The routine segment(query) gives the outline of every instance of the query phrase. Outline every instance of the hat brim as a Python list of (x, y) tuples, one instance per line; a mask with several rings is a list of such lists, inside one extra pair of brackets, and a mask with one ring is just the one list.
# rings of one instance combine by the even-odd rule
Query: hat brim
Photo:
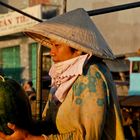
[(59, 15), (44, 22), (38, 24), (24, 31), (25, 34), (40, 43), (41, 45), (46, 46), (49, 48), (51, 48), (52, 41), (55, 41), (62, 44), (62, 43), (73, 48), (86, 53), (94, 55), (100, 58), (107, 59), (115, 59), (114, 55), (109, 47), (107, 43), (99, 31), (96, 26), (90, 18), (86, 11), (83, 9), (79, 8), (72, 11)]
[[(96, 52), (93, 52), (93, 50), (89, 48), (85, 48), (84, 50), (84, 47), (78, 43), (74, 42), (75, 41), (68, 40), (60, 36), (54, 34), (48, 33), (45, 34), (45, 35), (42, 33), (38, 31), (27, 29), (29, 30), (25, 30), (24, 33), (26, 35), (30, 37), (41, 44), (42, 45), (47, 47), (51, 49), (51, 40), (56, 41), (60, 43), (66, 44), (68, 46), (83, 52), (94, 55), (96, 56)], [(101, 52), (101, 54), (99, 54), (99, 51), (97, 57), (106, 58), (106, 56), (104, 57)]]

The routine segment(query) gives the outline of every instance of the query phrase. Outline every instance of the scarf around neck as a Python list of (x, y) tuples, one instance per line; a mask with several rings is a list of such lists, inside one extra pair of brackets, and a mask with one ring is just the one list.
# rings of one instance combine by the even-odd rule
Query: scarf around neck
[(49, 72), (50, 77), (51, 75), (52, 80), (51, 84), (51, 88), (50, 92), (55, 95), (56, 98), (62, 103), (64, 100), (68, 92), (68, 91), (72, 85), (79, 75), (82, 75), (83, 71), (83, 67), (86, 62), (89, 58), (89, 55), (87, 54), (85, 55), (81, 55), (77, 57), (61, 62), (54, 64), (52, 66)]

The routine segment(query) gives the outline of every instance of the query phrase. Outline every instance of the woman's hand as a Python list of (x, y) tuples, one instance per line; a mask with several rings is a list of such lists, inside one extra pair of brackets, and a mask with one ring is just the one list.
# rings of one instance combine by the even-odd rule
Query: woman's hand
[(7, 123), (8, 127), (14, 131), (14, 133), (10, 135), (5, 135), (4, 133), (0, 132), (0, 140), (27, 140), (28, 136), (29, 138), (29, 133), (27, 131), (17, 128), (14, 124), (8, 123), (8, 125)]
[(14, 133), (10, 135), (5, 135), (4, 133), (0, 132), (0, 140), (47, 140), (47, 136), (34, 136), (30, 134), (29, 133), (28, 131), (18, 128), (13, 124), (9, 123), (8, 124), (7, 123), (8, 127), (14, 131)]

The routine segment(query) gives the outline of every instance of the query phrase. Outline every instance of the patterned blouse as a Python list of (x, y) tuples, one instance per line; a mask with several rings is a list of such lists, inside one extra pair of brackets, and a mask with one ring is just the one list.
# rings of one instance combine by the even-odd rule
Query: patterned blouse
[[(52, 96), (51, 95), (49, 101), (48, 106), (48, 110), (46, 116), (46, 120), (52, 119), (52, 120), (56, 125), (58, 132), (59, 133), (49, 135), (48, 138), (50, 140), (101, 140), (99, 139), (106, 140), (115, 140), (116, 134), (116, 126), (115, 128), (116, 121), (114, 108), (114, 104), (110, 95), (110, 92), (112, 92), (111, 94), (115, 95), (116, 102), (117, 100), (116, 91), (114, 83), (109, 70), (104, 63), (98, 63), (98, 64), (93, 61), (87, 64), (84, 69), (83, 74), (84, 75), (79, 76), (70, 89), (63, 103), (59, 105), (57, 105), (51, 100)], [(119, 104), (117, 107), (119, 108)], [(121, 138), (118, 140), (122, 140)]]

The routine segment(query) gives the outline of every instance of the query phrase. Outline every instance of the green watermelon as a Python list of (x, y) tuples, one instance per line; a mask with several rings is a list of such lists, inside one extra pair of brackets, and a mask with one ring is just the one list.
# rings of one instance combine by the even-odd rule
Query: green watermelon
[(17, 127), (22, 128), (26, 130), (30, 131), (30, 130), (32, 123), (32, 117), (30, 104), (28, 98), (20, 84), (14, 80), (9, 78), (3, 78), (1, 75), (0, 77), (0, 131), (1, 131), (7, 134), (12, 134), (12, 130), (7, 127), (7, 123), (10, 122), (16, 125)]

